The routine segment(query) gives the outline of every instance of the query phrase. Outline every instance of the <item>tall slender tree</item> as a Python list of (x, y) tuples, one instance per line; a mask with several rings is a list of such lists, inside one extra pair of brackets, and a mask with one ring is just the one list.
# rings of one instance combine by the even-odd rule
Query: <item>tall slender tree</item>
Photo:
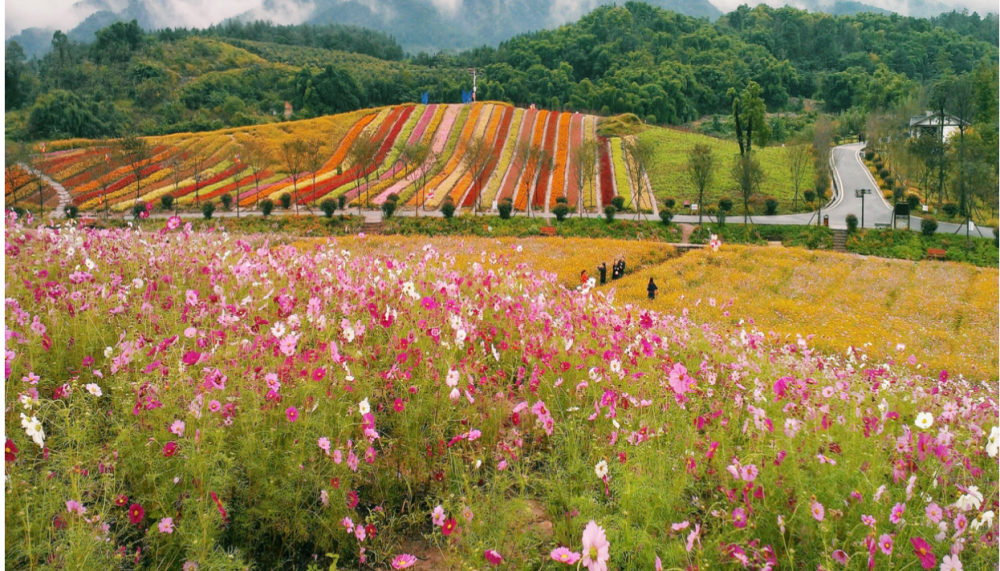
[[(646, 192), (647, 169), (655, 153), (654, 145), (649, 139), (634, 136), (622, 139), (624, 155), (628, 169), (628, 174), (635, 192), (632, 199), (635, 204), (636, 219), (640, 218), (642, 197)], [(652, 189), (649, 188), (649, 197), (651, 205), (653, 200)]]
[(481, 196), (482, 184), (481, 177), (488, 165), (493, 155), (493, 141), (489, 141), (484, 137), (476, 137), (467, 143), (465, 154), (463, 157), (463, 163), (473, 177), (472, 189), (476, 192), (474, 206), (474, 213), (478, 214), (481, 207)]
[(362, 205), (360, 185), (363, 177), (366, 189), (368, 184), (373, 164), (377, 155), (378, 149), (378, 144), (369, 134), (362, 134), (357, 137), (353, 143), (347, 154), (347, 160), (350, 165), (350, 169), (355, 170), (356, 198), (358, 206), (358, 214), (362, 214)]
[(731, 176), (741, 194), (744, 210), (744, 224), (752, 221), (749, 212), (749, 204), (752, 197), (759, 192), (760, 185), (764, 178), (764, 174), (756, 154), (751, 152), (735, 158), (731, 172)]
[[(316, 179), (318, 172), (326, 162), (326, 158), (322, 151), (322, 141), (318, 139), (312, 139), (304, 142), (305, 164), (306, 169), (311, 173), (312, 183), (312, 188), (311, 193), (314, 203), (319, 197), (316, 191)], [(306, 207), (312, 212), (307, 200)]]
[(797, 203), (799, 196), (801, 184), (805, 176), (806, 169), (810, 160), (810, 153), (808, 145), (804, 144), (797, 144), (784, 147), (784, 153), (792, 179), (794, 188), (793, 203), (793, 209), (797, 209)]
[(252, 136), (242, 141), (243, 151), (243, 161), (250, 167), (255, 186), (254, 205), (256, 209), (259, 204), (260, 190), (260, 182), (264, 174), (274, 163), (274, 157), (268, 145), (260, 138), (256, 136)]
[(120, 139), (119, 144), (122, 160), (128, 167), (135, 179), (136, 187), (136, 193), (135, 200), (137, 204), (140, 200), (141, 192), (141, 183), (143, 170), (147, 167), (152, 156), (152, 147), (145, 139), (141, 137), (134, 131), (129, 131)]
[(701, 225), (704, 208), (705, 193), (713, 180), (716, 168), (716, 163), (712, 148), (708, 145), (698, 144), (689, 151), (687, 167), (688, 175), (698, 192), (698, 209), (699, 215), (698, 224)]
[(295, 139), (283, 142), (281, 146), (281, 155), (283, 164), (287, 170), (293, 182), (293, 200), (296, 215), (298, 215), (298, 210), (299, 200), (298, 195), (297, 182), (301, 176), (306, 159), (306, 143), (300, 139)]
[(593, 189), (593, 184), (596, 177), (596, 170), (598, 146), (596, 140), (592, 139), (585, 139), (581, 144), (572, 151), (574, 154), (572, 163), (575, 171), (578, 187), (578, 213), (581, 218), (584, 214), (584, 204), (583, 200), (585, 188), (589, 185)]

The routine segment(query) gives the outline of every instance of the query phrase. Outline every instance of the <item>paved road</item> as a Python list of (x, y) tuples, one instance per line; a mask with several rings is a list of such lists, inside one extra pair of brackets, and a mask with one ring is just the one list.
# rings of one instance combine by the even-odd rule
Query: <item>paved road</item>
[(42, 173), (23, 163), (18, 163), (22, 168), (39, 177), (56, 191), (59, 198), (58, 206), (50, 212), (50, 218), (65, 218), (64, 208), (70, 204), (72, 199), (68, 191), (59, 183)]

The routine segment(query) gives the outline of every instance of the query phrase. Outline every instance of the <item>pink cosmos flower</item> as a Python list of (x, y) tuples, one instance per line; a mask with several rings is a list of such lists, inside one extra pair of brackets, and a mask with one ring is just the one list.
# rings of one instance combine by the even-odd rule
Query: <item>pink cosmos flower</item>
[(298, 412), (297, 407), (291, 406), (286, 409), (286, 417), (289, 422), (295, 422), (298, 418)]
[(893, 546), (893, 541), (891, 537), (887, 534), (882, 534), (879, 539), (878, 546), (882, 553), (886, 555), (891, 555)]
[(208, 407), (211, 412), (216, 412), (220, 411), (222, 407), (221, 403), (217, 400), (212, 399), (209, 403)]
[(963, 567), (961, 562), (957, 554), (953, 555), (945, 555), (942, 560), (940, 571), (963, 571)]
[(912, 537), (911, 542), (915, 553), (920, 561), (921, 565), (924, 569), (932, 569), (936, 564), (936, 557), (933, 552), (932, 548), (928, 542), (922, 538), (918, 537)]
[(925, 508), (925, 513), (928, 519), (934, 523), (938, 523), (942, 520), (943, 516), (943, 511), (938, 504), (933, 502)]
[(484, 556), (489, 563), (494, 566), (499, 565), (504, 561), (502, 555), (494, 550), (487, 550), (484, 552)]
[(823, 521), (825, 517), (825, 509), (823, 505), (815, 500), (811, 500), (810, 506), (811, 512), (814, 518), (818, 521)]
[(835, 561), (843, 565), (846, 565), (848, 561), (848, 557), (846, 553), (842, 550), (838, 549), (833, 552), (831, 556)]
[(405, 410), (405, 406), (403, 400), (399, 398), (395, 398), (393, 406), (396, 413), (401, 413)]
[(179, 420), (174, 420), (169, 429), (169, 431), (179, 437), (183, 436), (185, 425), (184, 421), (177, 419)]
[(433, 524), (439, 527), (443, 526), (446, 518), (446, 514), (442, 506), (438, 504), (434, 509), (432, 513), (432, 520)]
[(417, 558), (410, 554), (401, 554), (392, 559), (391, 564), (392, 568), (398, 570), (405, 569), (413, 566), (417, 562)]
[(335, 463), (336, 464), (340, 464), (342, 461), (342, 454), (341, 450), (338, 449), (333, 451), (332, 456)]
[(346, 498), (346, 502), (349, 509), (353, 509), (356, 508), (359, 502), (359, 498), (357, 492), (354, 490), (350, 490), (347, 494)]
[(736, 528), (741, 529), (745, 528), (747, 524), (747, 519), (745, 511), (742, 507), (738, 507), (733, 510), (732, 515), (732, 519), (733, 523)]
[(700, 524), (695, 524), (694, 530), (688, 534), (686, 541), (686, 550), (689, 554), (692, 550), (695, 542), (698, 542), (700, 548), (701, 545), (700, 540)]
[(354, 524), (352, 520), (348, 517), (344, 517), (341, 522), (341, 524), (349, 534), (354, 530)]
[(69, 500), (65, 502), (66, 508), (69, 513), (75, 513), (82, 516), (87, 512), (87, 509), (78, 502), (74, 500)]
[(756, 466), (751, 464), (752, 465), (742, 466), (740, 469), (740, 473), (743, 480), (747, 482), (751, 482), (755, 480), (758, 474), (758, 470)]
[(364, 526), (360, 523), (356, 525), (354, 532), (356, 539), (360, 542), (365, 541), (366, 537), (366, 530)]
[(447, 518), (442, 526), (442, 534), (445, 536), (450, 536), (454, 531), (457, 526), (457, 521), (453, 518)]
[(158, 524), (158, 529), (160, 533), (168, 534), (172, 534), (174, 530), (174, 526), (173, 519), (169, 517), (160, 520)]
[(178, 446), (176, 442), (170, 441), (165, 444), (163, 448), (163, 457), (172, 457), (176, 453)]
[(462, 514), (464, 518), (467, 522), (471, 522), (472, 521), (474, 516), (473, 512), (470, 508), (466, 507), (462, 509)]
[(578, 553), (571, 551), (565, 547), (559, 547), (551, 552), (550, 556), (552, 560), (569, 565), (573, 565), (580, 559), (581, 555)]
[(323, 450), (326, 455), (330, 455), (330, 440), (326, 437), (320, 437), (318, 440), (318, 446)]
[(590, 571), (607, 571), (607, 562), (610, 558), (609, 553), (610, 544), (607, 540), (605, 532), (595, 521), (591, 520), (586, 526), (582, 536), (583, 552), (582, 564)]
[(905, 503), (897, 503), (892, 509), (890, 513), (890, 522), (894, 524), (898, 524), (902, 521), (902, 517), (904, 513), (905, 509)]
[(874, 529), (876, 525), (876, 520), (873, 516), (867, 515), (861, 515), (861, 519), (864, 524)]

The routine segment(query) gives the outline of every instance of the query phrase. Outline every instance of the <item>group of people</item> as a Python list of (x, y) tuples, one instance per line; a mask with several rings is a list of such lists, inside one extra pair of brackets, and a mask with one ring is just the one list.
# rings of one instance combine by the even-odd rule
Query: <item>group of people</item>
[[(616, 280), (624, 276), (626, 266), (624, 258), (620, 258), (615, 260), (612, 266), (611, 280)], [(602, 285), (606, 284), (607, 278), (607, 267), (606, 262), (602, 262), (597, 268), (599, 276), (599, 284)], [(650, 300), (655, 299), (656, 292), (658, 288), (655, 283), (653, 278), (651, 277), (647, 286), (647, 295)], [(581, 270), (581, 284), (586, 285), (590, 278), (586, 270)]]

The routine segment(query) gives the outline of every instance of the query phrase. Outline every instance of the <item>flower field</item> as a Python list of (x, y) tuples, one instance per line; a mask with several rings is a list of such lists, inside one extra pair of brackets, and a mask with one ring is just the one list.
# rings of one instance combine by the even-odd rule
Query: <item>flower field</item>
[[(714, 255), (699, 250), (616, 282), (620, 300), (665, 311), (687, 311), (692, 319), (726, 329), (737, 328), (741, 319), (753, 318), (755, 327), (785, 335), (813, 335), (811, 344), (831, 354), (843, 354), (850, 346), (863, 347), (871, 359), (902, 361), (915, 354), (922, 369), (945, 370), (975, 378), (998, 379), (998, 328), (996, 316), (1000, 299), (996, 285), (998, 274), (996, 268), (980, 268), (958, 263), (924, 263), (868, 258), (792, 248), (777, 250), (766, 247), (727, 246)], [(657, 301), (647, 301), (645, 285), (652, 276), (660, 288)]]
[[(531, 194), (534, 209), (549, 210), (560, 196), (572, 197), (575, 206), (580, 187), (572, 164), (573, 152), (583, 141), (593, 138), (597, 118), (578, 114), (516, 109), (506, 104), (485, 102), (468, 105), (401, 105), (303, 121), (197, 134), (181, 134), (149, 140), (153, 153), (142, 163), (141, 182), (137, 184), (132, 166), (117, 158), (107, 159), (112, 150), (98, 141), (74, 140), (72, 145), (39, 157), (41, 169), (68, 188), (75, 203), (85, 209), (98, 209), (106, 198), (114, 211), (131, 210), (137, 195), (143, 202), (155, 202), (170, 193), (181, 207), (189, 207), (230, 194), (244, 207), (253, 207), (266, 197), (276, 201), (284, 193), (295, 194), (300, 204), (315, 204), (326, 198), (345, 197), (349, 205), (359, 200), (374, 206), (382, 205), (390, 194), (397, 194), (409, 207), (420, 203), (434, 210), (448, 197), (461, 207), (469, 208), (479, 202), (488, 207), (501, 198), (513, 198), (517, 209), (525, 210)], [(316, 172), (290, 172), (282, 157), (282, 143), (295, 140), (321, 140), (321, 152), (326, 158)], [(248, 163), (238, 160), (243, 142), (254, 137), (266, 143), (274, 160), (255, 178)], [(490, 142), (493, 151), (478, 181), (474, 180), (465, 160), (469, 142), (481, 138)], [(433, 154), (425, 164), (405, 168), (397, 160), (404, 144), (429, 143)], [(350, 165), (349, 150), (360, 137), (369, 137), (378, 145), (374, 165)], [(523, 160), (515, 154), (520, 143), (545, 151), (552, 161), (524, 177)], [(585, 206), (593, 209), (592, 188), (585, 189)]]
[[(156, 232), (30, 228), (12, 219), (6, 228), (5, 554), (8, 568), (108, 570), (377, 569), (756, 569), (989, 569), (997, 564), (998, 423), (995, 319), (995, 271), (939, 264), (930, 269), (848, 258), (831, 272), (864, 272), (876, 293), (895, 291), (895, 303), (914, 303), (933, 278), (964, 292), (964, 299), (903, 323), (867, 347), (861, 329), (846, 323), (844, 344), (825, 351), (823, 336), (838, 334), (803, 317), (802, 336), (771, 331), (763, 319), (781, 289), (808, 295), (832, 277), (795, 272), (805, 256), (723, 246), (673, 259), (654, 244), (600, 240), (523, 240), (478, 238), (356, 237), (274, 244), (267, 235), (195, 230), (175, 219)], [(982, 334), (984, 351), (941, 369), (911, 332), (934, 323), (970, 347)], [(645, 268), (616, 283), (618, 291), (579, 285), (578, 269), (615, 254)], [(725, 293), (752, 266), (765, 275), (752, 305)], [(630, 294), (644, 283), (649, 271), (660, 280), (661, 299), (652, 308)], [(841, 296), (869, 319), (893, 314), (864, 299)], [(700, 293), (712, 281), (722, 282), (714, 304)], [(933, 316), (958, 311), (966, 315), (957, 326)]]

